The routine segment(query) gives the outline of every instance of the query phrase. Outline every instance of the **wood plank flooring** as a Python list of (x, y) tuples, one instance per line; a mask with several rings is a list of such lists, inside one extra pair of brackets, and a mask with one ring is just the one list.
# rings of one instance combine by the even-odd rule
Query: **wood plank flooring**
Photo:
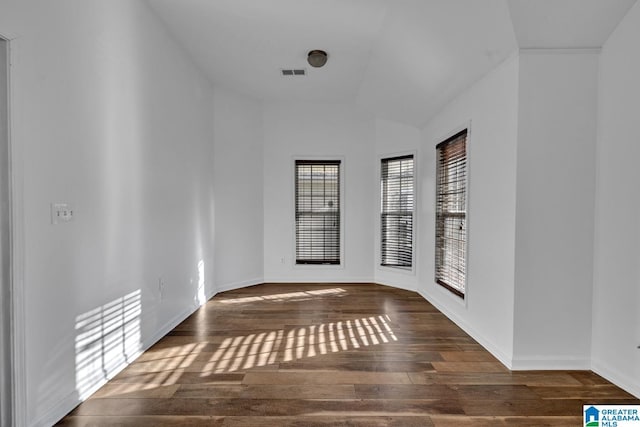
[(416, 293), (376, 285), (352, 284), (267, 284), (219, 294), (141, 356), (137, 360), (60, 422), (60, 426), (297, 426), (409, 426), (581, 426), (582, 404), (640, 404), (637, 399), (593, 373), (581, 371), (511, 372), (465, 333)]

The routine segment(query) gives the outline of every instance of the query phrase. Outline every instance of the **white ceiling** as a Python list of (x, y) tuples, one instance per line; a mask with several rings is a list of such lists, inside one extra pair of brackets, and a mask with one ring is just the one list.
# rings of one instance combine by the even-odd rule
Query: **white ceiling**
[[(423, 124), (448, 101), (500, 63), (518, 48), (563, 48), (600, 47), (636, 0), (179, 0), (147, 0), (152, 7), (213, 82), (265, 101), (353, 102), (379, 116), (419, 126)], [(306, 64), (306, 53), (314, 48), (328, 51), (329, 58), (326, 67), (315, 69)], [(307, 68), (308, 76), (282, 78), (281, 68)]]
[(508, 0), (513, 25), (520, 48), (578, 48), (601, 47), (623, 17), (637, 0)]

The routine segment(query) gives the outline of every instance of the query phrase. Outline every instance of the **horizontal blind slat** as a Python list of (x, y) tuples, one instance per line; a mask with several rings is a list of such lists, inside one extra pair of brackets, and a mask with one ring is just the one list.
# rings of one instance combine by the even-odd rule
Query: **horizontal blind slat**
[(464, 296), (466, 285), (467, 230), (466, 225), (467, 158), (466, 153), (467, 131), (465, 130), (437, 145), (436, 202), (436, 230), (435, 267), (436, 282), (442, 284), (460, 296)]
[(414, 160), (413, 155), (381, 159), (381, 265), (407, 268), (411, 268), (413, 260), (413, 221), (414, 199)]
[(296, 264), (340, 264), (340, 161), (295, 160), (295, 187), (296, 255)]

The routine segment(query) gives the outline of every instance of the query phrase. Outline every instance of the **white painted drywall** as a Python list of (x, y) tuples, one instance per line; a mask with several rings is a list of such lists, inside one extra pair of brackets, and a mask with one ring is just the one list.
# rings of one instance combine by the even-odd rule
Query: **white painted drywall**
[[(373, 280), (373, 226), (375, 214), (372, 210), (375, 195), (375, 145), (374, 119), (353, 106), (337, 104), (269, 103), (264, 106), (264, 273), (266, 282), (297, 281), (310, 282), (369, 282)], [(342, 158), (344, 189), (342, 209), (344, 213), (344, 264), (340, 266), (296, 266), (294, 248), (294, 160), (296, 158)]]
[[(420, 254), (417, 239), (420, 226), (417, 213), (417, 208), (420, 201), (417, 196), (420, 195), (418, 185), (419, 181), (418, 176), (421, 168), (419, 152), (421, 137), (421, 130), (415, 127), (384, 119), (375, 119), (375, 139), (376, 163), (373, 169), (375, 174), (373, 178), (377, 184), (375, 191), (375, 203), (373, 210), (376, 214), (374, 225), (374, 250), (375, 282), (378, 283), (410, 290), (416, 290), (418, 286), (417, 268), (420, 263)], [(380, 249), (381, 245), (380, 238), (380, 159), (408, 154), (414, 154), (414, 172), (416, 176), (416, 196), (415, 200), (416, 206), (414, 217), (414, 263), (413, 268), (409, 270), (398, 268), (384, 267), (380, 265)]]
[[(190, 312), (213, 290), (212, 147), (211, 86), (142, 3), (125, 0), (50, 1), (3, 1), (0, 22), (1, 31), (13, 34), (12, 104), (13, 108), (12, 143), (23, 151), (24, 164), (15, 164), (16, 172), (24, 181), (24, 259), (26, 402), (26, 425), (50, 425), (74, 407), (79, 400)], [(116, 331), (104, 339), (99, 332), (109, 308), (119, 309), (127, 305), (131, 318), (125, 327), (115, 318)], [(75, 221), (52, 226), (49, 211), (51, 202), (68, 202), (74, 207)], [(84, 332), (96, 331), (95, 341), (82, 341)], [(159, 277), (164, 283), (163, 299), (159, 291)], [(91, 317), (95, 324), (81, 323)]]
[[(427, 124), (422, 133), (423, 140), (420, 168), (420, 224), (419, 233), (420, 257), (419, 264), (420, 292), (508, 366), (511, 362), (513, 342), (514, 261), (515, 239), (517, 110), (518, 106), (518, 57), (512, 57), (482, 79), (447, 106)], [(435, 145), (469, 125), (468, 144), (468, 241), (467, 297), (465, 302), (434, 282), (435, 208)]]
[(9, 170), (10, 160), (8, 118), (9, 98), (8, 90), (9, 52), (8, 42), (0, 37), (0, 323), (0, 425), (11, 425), (11, 419), (13, 386), (11, 360), (11, 331), (12, 319), (11, 302), (12, 298), (11, 287), (11, 250), (10, 235), (11, 231), (10, 220), (11, 213), (10, 206), (10, 175)]
[[(530, 297), (539, 302), (553, 283), (549, 282), (536, 293), (526, 272), (547, 256), (541, 253), (523, 265), (530, 244), (541, 245), (528, 226), (542, 227), (526, 213), (516, 216), (516, 197), (519, 210), (541, 198), (534, 186), (537, 170), (531, 157), (544, 155), (550, 141), (534, 145), (535, 136), (543, 136), (553, 117), (524, 113), (522, 134), (518, 130), (518, 110), (546, 106), (519, 96), (520, 89), (534, 93), (536, 78), (554, 87), (556, 77), (535, 75), (533, 64), (520, 73), (520, 58), (511, 58), (451, 102), (423, 128), (418, 145), (419, 189), (417, 280), (392, 277), (376, 269), (378, 164), (380, 154), (414, 149), (416, 129), (375, 119), (352, 105), (269, 103), (262, 107), (249, 99), (219, 89), (215, 91), (142, 3), (119, 0), (3, 1), (0, 30), (13, 36), (13, 142), (23, 153), (24, 163), (13, 165), (24, 184), (24, 267), (27, 425), (51, 424), (75, 405), (81, 397), (127, 362), (122, 352), (108, 353), (109, 365), (104, 367), (91, 345), (79, 346), (83, 315), (96, 314), (126, 296), (139, 291), (139, 313), (126, 331), (133, 339), (124, 343), (128, 358), (157, 339), (219, 287), (234, 287), (263, 277), (267, 281), (389, 281), (408, 288), (414, 287), (508, 365), (527, 357), (542, 338), (533, 322), (533, 306), (517, 307)], [(640, 296), (638, 263), (640, 232), (634, 184), (638, 179), (634, 160), (640, 153), (632, 137), (638, 109), (640, 60), (638, 54), (640, 11), (637, 4), (607, 43), (602, 54), (599, 127), (592, 356), (594, 370), (639, 395)], [(344, 266), (337, 267), (294, 267), (293, 262), (293, 158), (338, 156), (344, 160), (345, 200)], [(433, 283), (435, 144), (469, 124), (469, 277), (465, 303)], [(226, 206), (243, 208), (251, 227), (242, 233), (243, 240), (256, 233), (257, 247), (241, 252), (251, 260), (242, 265), (234, 239), (238, 217)], [(584, 328), (575, 324), (553, 333), (554, 357), (583, 357), (583, 343), (571, 354), (560, 339), (574, 329), (584, 338)], [(50, 225), (49, 203), (68, 202), (75, 207), (75, 220), (69, 224)], [(243, 195), (234, 199), (226, 185), (239, 159), (246, 157), (254, 169), (244, 180), (232, 183)], [(588, 90), (584, 95), (575, 87), (557, 88), (591, 104), (591, 71), (573, 83)], [(575, 167), (582, 176), (589, 177), (587, 153)], [(588, 228), (589, 210), (577, 228), (569, 230), (571, 237)], [(581, 247), (574, 269), (587, 264), (588, 254)], [(586, 209), (590, 194), (581, 185), (579, 203)], [(583, 120), (590, 112), (570, 113), (571, 122)], [(516, 178), (522, 179), (523, 196), (516, 194)], [(583, 307), (569, 313), (584, 321)], [(531, 342), (522, 333), (535, 328)], [(568, 290), (583, 289), (575, 279)], [(79, 371), (80, 357), (90, 361)], [(551, 176), (562, 175), (555, 164)], [(519, 137), (526, 142), (518, 153)], [(588, 281), (589, 269), (579, 275)], [(547, 86), (540, 95), (551, 96)], [(567, 122), (558, 129), (567, 133)], [(159, 278), (165, 286), (161, 296)]]
[(263, 161), (262, 138), (262, 108), (260, 103), (216, 86), (214, 90), (214, 157), (213, 168), (214, 174), (215, 240), (215, 284), (218, 291), (256, 284), (263, 282)]
[(640, 109), (640, 4), (636, 3), (603, 47), (600, 64), (600, 101), (598, 119), (596, 221), (594, 269), (592, 367), (595, 371), (640, 397), (640, 330), (640, 194), (637, 187), (640, 180), (638, 130)]
[(520, 54), (520, 69), (517, 180), (515, 286), (514, 369), (590, 369), (590, 360), (594, 208), (595, 186), (595, 153), (597, 106), (597, 51), (555, 51), (523, 50)]

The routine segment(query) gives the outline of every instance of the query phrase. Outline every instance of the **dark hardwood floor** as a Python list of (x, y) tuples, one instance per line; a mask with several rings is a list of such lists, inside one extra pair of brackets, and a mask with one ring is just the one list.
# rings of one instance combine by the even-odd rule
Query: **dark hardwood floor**
[(593, 373), (581, 371), (510, 372), (489, 353), (418, 294), (377, 285), (331, 284), (303, 285), (266, 284), (219, 294), (160, 341), (58, 424), (64, 426), (364, 426), (581, 426), (583, 404), (640, 404), (637, 399)]

